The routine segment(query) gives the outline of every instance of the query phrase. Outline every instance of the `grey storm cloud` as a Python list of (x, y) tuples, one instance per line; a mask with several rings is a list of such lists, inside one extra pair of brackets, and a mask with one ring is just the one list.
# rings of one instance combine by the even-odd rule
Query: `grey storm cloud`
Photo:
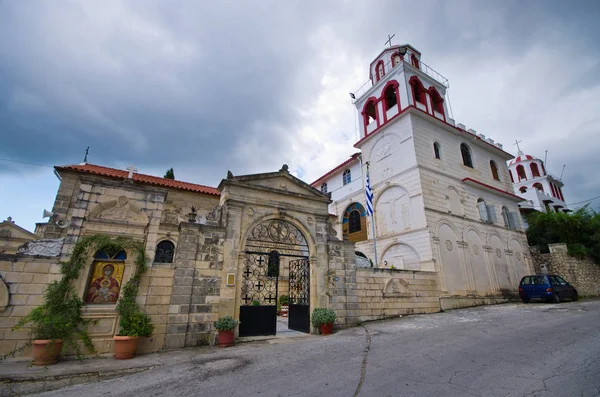
[[(394, 43), (408, 42), (423, 52), (423, 60), (451, 80), (451, 104), (457, 120), (505, 144), (506, 150), (516, 153), (510, 142), (523, 138), (525, 150), (542, 158), (547, 148), (552, 171), (558, 174), (564, 163), (567, 201), (577, 201), (599, 195), (600, 184), (593, 176), (599, 164), (596, 154), (600, 148), (596, 93), (600, 90), (599, 1), (530, 1), (524, 2), (438, 1), (418, 2), (382, 1), (222, 1), (218, 2), (137, 0), (104, 2), (98, 1), (0, 1), (0, 157), (49, 165), (79, 163), (87, 145), (91, 146), (90, 162), (110, 166), (133, 162), (142, 170), (175, 168), (176, 174), (196, 182), (216, 185), (230, 168), (235, 174), (275, 170), (284, 162), (297, 162), (289, 166), (305, 171), (309, 182), (353, 153), (355, 119), (347, 94), (368, 79), (368, 63), (383, 48), (387, 34), (396, 33)], [(0, 161), (0, 177), (22, 171), (18, 165)], [(307, 130), (318, 136), (332, 136), (327, 145), (302, 136)], [(336, 139), (343, 148), (331, 152)]]

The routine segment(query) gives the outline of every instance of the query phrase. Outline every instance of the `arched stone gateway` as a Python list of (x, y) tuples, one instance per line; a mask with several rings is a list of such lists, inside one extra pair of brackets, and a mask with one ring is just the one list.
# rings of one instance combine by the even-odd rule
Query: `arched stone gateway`
[(252, 227), (247, 235), (241, 267), (242, 273), (240, 304), (240, 336), (272, 335), (276, 334), (278, 305), (279, 298), (284, 295), (288, 296), (289, 317), (288, 328), (303, 332), (310, 332), (310, 273), (309, 248), (306, 238), (296, 225), (281, 219), (273, 219), (260, 222)]

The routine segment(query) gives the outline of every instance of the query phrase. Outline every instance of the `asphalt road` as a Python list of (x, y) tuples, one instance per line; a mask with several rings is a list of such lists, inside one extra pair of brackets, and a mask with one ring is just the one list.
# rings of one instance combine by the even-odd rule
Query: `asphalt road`
[(330, 337), (310, 336), (273, 343), (255, 342), (200, 355), (188, 362), (171, 365), (116, 379), (72, 387), (42, 394), (46, 396), (242, 396), (544, 396), (600, 396), (600, 300), (575, 303), (547, 304), (509, 304), (458, 310), (426, 316), (413, 316), (367, 324), (360, 327), (341, 331)]

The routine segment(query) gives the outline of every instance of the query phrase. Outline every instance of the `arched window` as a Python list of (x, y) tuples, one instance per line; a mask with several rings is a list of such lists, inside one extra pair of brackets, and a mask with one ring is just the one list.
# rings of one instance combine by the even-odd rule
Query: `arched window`
[(436, 159), (441, 159), (441, 148), (439, 143), (438, 142), (434, 142), (434, 146), (433, 144), (434, 150), (434, 154)]
[(535, 183), (534, 182), (533, 187), (536, 189), (542, 192), (544, 192), (544, 189), (542, 184), (538, 182), (539, 183)]
[(413, 54), (411, 54), (411, 64), (418, 69), (419, 67), (419, 61), (417, 57)]
[(555, 187), (553, 183), (550, 183), (551, 193), (553, 197), (557, 197), (556, 190), (555, 192)]
[(523, 165), (518, 165), (516, 169), (519, 180), (527, 180), (525, 169)]
[(371, 123), (376, 122), (378, 118), (377, 115), (378, 111), (377, 110), (377, 99), (372, 96), (366, 103), (363, 109), (362, 116), (363, 114), (363, 120), (365, 135), (367, 134), (367, 128)]
[(511, 170), (509, 170), (509, 175), (512, 183), (514, 183), (514, 178)]
[(125, 251), (121, 250), (115, 253), (110, 254), (103, 250), (98, 250), (94, 255), (95, 260), (96, 259), (113, 260), (123, 260), (127, 259), (127, 255)]
[(376, 81), (378, 81), (385, 76), (385, 72), (383, 60), (381, 60), (377, 63), (376, 68)]
[(511, 228), (510, 212), (506, 206), (503, 206), (502, 209), (502, 214), (504, 221), (505, 225), (507, 228)]
[(354, 210), (350, 213), (349, 218), (349, 227), (348, 231), (349, 233), (353, 233), (361, 231), (361, 216), (359, 211), (355, 210)]
[(562, 192), (562, 188), (560, 187), (558, 187), (558, 191), (560, 198), (564, 203), (565, 200)]
[(522, 193), (526, 193), (527, 191), (527, 187), (523, 186), (520, 188), (519, 187), (519, 191)]
[(390, 109), (394, 106), (397, 105), (397, 88), (393, 85), (389, 85), (385, 90), (384, 95), (385, 105), (385, 109), (386, 111)]
[(462, 156), (463, 164), (468, 167), (473, 168), (474, 168), (470, 149), (467, 144), (463, 143), (460, 146)]
[(498, 170), (496, 163), (492, 160), (491, 159), (490, 164), (491, 172), (494, 179), (499, 181), (500, 180)]
[(320, 189), (322, 193), (327, 193), (327, 183), (323, 183), (321, 186), (321, 189)]
[(391, 58), (392, 63), (392, 67), (394, 67), (400, 63), (401, 63), (402, 59), (402, 57), (399, 52), (397, 52), (393, 54)]
[(444, 101), (440, 94), (435, 87), (431, 86), (429, 89), (429, 93), (431, 98), (433, 110), (443, 115), (445, 114), (443, 105)]
[(175, 249), (174, 245), (171, 241), (165, 240), (157, 244), (154, 262), (161, 263), (172, 263), (174, 256), (174, 249)]
[(413, 98), (415, 102), (419, 102), (427, 106), (426, 93), (426, 91), (421, 81), (416, 76), (412, 76), (409, 80), (409, 84), (411, 85), (412, 95), (413, 93)]
[(533, 177), (540, 177), (540, 174), (538, 166), (536, 163), (532, 163), (531, 162), (530, 167)]
[(343, 185), (349, 184), (351, 181), (351, 171), (348, 169), (346, 169), (343, 173)]

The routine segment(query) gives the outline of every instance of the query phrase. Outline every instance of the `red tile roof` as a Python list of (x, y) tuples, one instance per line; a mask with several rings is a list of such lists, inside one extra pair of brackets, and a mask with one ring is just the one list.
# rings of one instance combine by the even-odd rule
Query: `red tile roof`
[[(211, 195), (220, 196), (220, 192), (215, 188), (207, 186), (185, 182), (158, 177), (144, 174), (134, 173), (132, 178), (135, 182), (152, 185), (206, 194)], [(83, 164), (79, 165), (57, 166), (54, 168), (59, 171), (69, 171), (78, 172), (108, 177), (124, 179), (128, 177), (129, 171), (100, 166), (89, 164)]]
[(342, 163), (326, 173), (310, 184), (311, 186), (316, 187), (315, 185), (323, 179), (332, 174), (338, 170), (356, 159), (360, 154), (361, 153), (354, 153), (349, 159)]

